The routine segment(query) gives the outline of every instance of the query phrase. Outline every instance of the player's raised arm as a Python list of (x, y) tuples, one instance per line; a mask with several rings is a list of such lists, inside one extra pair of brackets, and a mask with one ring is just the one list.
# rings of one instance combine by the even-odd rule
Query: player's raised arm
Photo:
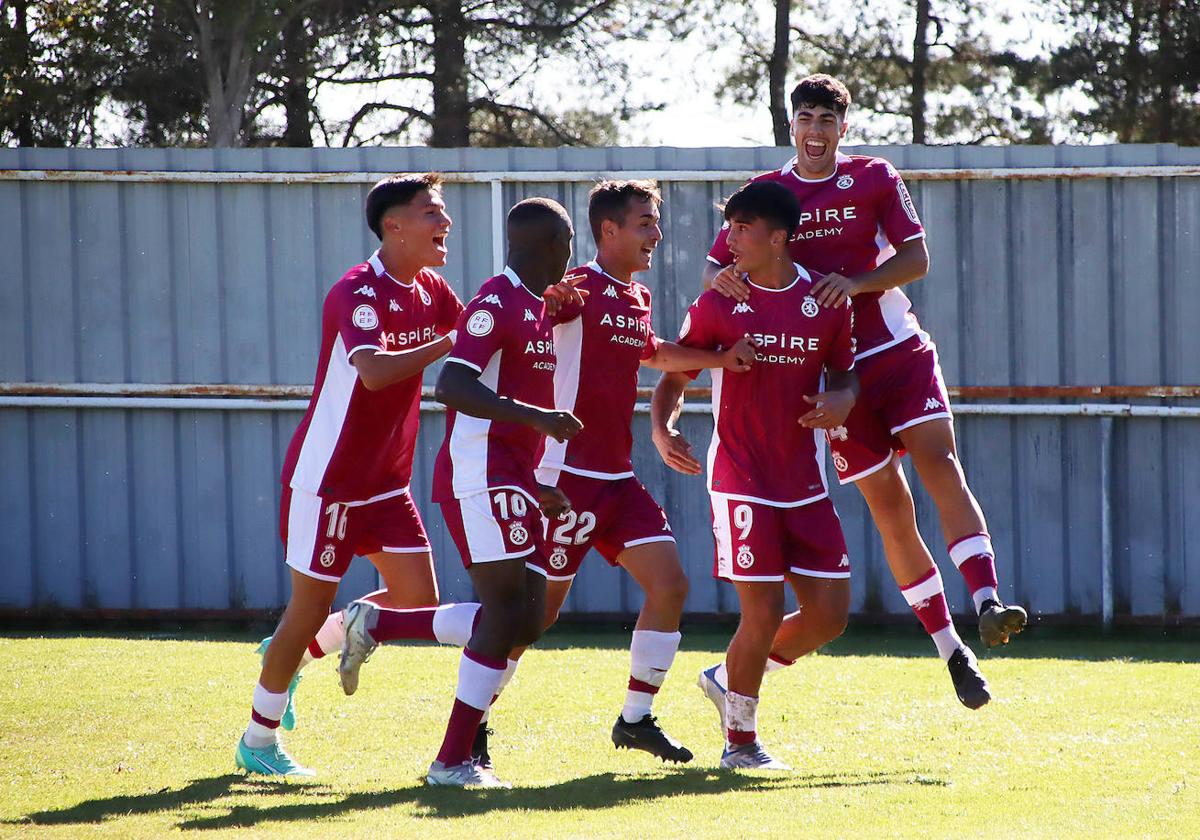
[(358, 350), (350, 359), (365, 388), (371, 391), (377, 391), (420, 374), (427, 366), (448, 353), (453, 345), (454, 337), (452, 333), (437, 338), (423, 345), (404, 351), (384, 351), (369, 349)]
[(754, 363), (756, 354), (756, 343), (753, 337), (747, 334), (730, 348), (723, 350), (711, 350), (687, 346), (672, 342), (659, 342), (654, 354), (642, 362), (643, 365), (666, 372), (682, 372), (708, 368), (722, 368), (736, 372), (744, 372), (750, 369)]
[(669, 372), (663, 374), (652, 396), (651, 411), (652, 439), (665, 464), (679, 472), (690, 475), (699, 475), (702, 471), (701, 465), (692, 453), (692, 446), (675, 427), (682, 410), (684, 391), (691, 378), (685, 372)]

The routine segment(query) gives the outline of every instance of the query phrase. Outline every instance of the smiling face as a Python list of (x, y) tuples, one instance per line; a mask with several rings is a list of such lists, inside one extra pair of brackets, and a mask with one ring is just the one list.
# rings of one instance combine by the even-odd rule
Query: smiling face
[(662, 238), (659, 208), (654, 200), (634, 196), (629, 200), (621, 223), (607, 218), (601, 224), (601, 237), (597, 245), (600, 259), (614, 270), (630, 274), (648, 270), (651, 266), (654, 252)]
[(406, 261), (428, 267), (445, 266), (448, 252), (446, 244), (447, 237), (452, 225), (441, 191), (437, 189), (423, 189), (415, 194), (408, 203), (393, 206), (386, 211), (381, 220), (382, 233), (385, 243), (394, 242), (397, 250), (405, 255)]
[(734, 264), (737, 271), (748, 274), (752, 277), (777, 262), (788, 259), (787, 252), (788, 232), (763, 217), (751, 219), (735, 216), (726, 220), (729, 226), (727, 244), (734, 257)]
[(797, 152), (797, 171), (802, 178), (815, 179), (827, 177), (835, 171), (838, 146), (846, 131), (847, 123), (843, 115), (828, 107), (801, 103), (796, 109), (792, 122), (792, 133)]

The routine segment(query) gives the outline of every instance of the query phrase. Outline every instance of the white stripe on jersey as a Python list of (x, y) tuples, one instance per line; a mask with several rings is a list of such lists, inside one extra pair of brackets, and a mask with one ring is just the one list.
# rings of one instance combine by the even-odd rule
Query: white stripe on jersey
[(356, 370), (350, 362), (342, 337), (338, 335), (333, 344), (321, 387), (290, 483), (293, 488), (319, 492), (327, 469), (340, 438), (357, 378)]
[(707, 456), (707, 487), (711, 493), (715, 463), (720, 443), (720, 416), (721, 396), (724, 368), (712, 368), (711, 373), (711, 403), (714, 422), (710, 445)]
[[(584, 327), (582, 315), (565, 324), (556, 325), (553, 329), (556, 364), (554, 375), (554, 405), (557, 410), (574, 412), (579, 390)], [(560, 442), (548, 437), (545, 444), (544, 453), (538, 468), (548, 471), (564, 465), (568, 441)]]
[[(491, 420), (472, 416), (459, 412), (455, 417), (453, 430), (450, 439), (449, 450), (453, 480), (454, 497), (459, 499), (488, 490), (488, 448)], [(500, 366), (503, 350), (496, 350), (477, 380), (494, 392), (497, 390)], [(456, 358), (449, 361), (461, 361)]]

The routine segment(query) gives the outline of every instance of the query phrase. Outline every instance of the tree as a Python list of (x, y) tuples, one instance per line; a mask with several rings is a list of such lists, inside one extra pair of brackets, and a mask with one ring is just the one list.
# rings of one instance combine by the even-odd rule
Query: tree
[(1119, 142), (1174, 142), (1182, 144), (1200, 144), (1200, 0), (1061, 0), (1057, 20), (1075, 33), (1068, 44), (1055, 52), (1050, 62), (1051, 76), (1046, 86), (1049, 91), (1075, 90), (1086, 94), (1090, 103), (1069, 110), (1065, 117), (1081, 131), (1115, 135)]

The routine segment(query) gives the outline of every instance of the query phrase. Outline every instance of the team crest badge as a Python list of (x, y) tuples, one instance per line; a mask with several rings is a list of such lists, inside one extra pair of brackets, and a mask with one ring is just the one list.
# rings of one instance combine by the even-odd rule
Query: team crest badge
[(832, 459), (836, 469), (841, 473), (848, 471), (848, 462), (841, 454), (834, 452), (832, 458)]
[(749, 569), (753, 564), (755, 559), (750, 547), (744, 544), (737, 549), (736, 562), (740, 569)]
[(494, 327), (494, 318), (489, 312), (482, 310), (478, 310), (468, 319), (466, 327), (469, 334), (477, 337), (481, 337), (490, 333)]
[(331, 544), (327, 544), (319, 557), (319, 561), (322, 567), (327, 568), (331, 567), (334, 563), (336, 558), (335, 547)]
[(422, 303), (426, 306), (430, 306), (432, 303), (431, 297), (423, 287), (419, 286), (417, 287)]
[(529, 531), (519, 522), (512, 522), (509, 527), (509, 540), (515, 546), (520, 546), (526, 543), (529, 538)]
[(557, 570), (563, 569), (566, 565), (568, 560), (565, 548), (560, 546), (556, 546), (551, 554), (549, 561), (550, 566)]
[(376, 328), (379, 323), (378, 317), (374, 308), (368, 304), (362, 304), (355, 309), (352, 316), (352, 321), (355, 327), (364, 330), (368, 330)]
[(845, 190), (853, 186), (854, 181), (852, 176), (848, 175), (843, 175), (837, 180), (836, 185), (838, 189)]
[(819, 312), (819, 307), (814, 298), (810, 296), (806, 296), (802, 301), (801, 310), (805, 316), (811, 318), (816, 316)]

